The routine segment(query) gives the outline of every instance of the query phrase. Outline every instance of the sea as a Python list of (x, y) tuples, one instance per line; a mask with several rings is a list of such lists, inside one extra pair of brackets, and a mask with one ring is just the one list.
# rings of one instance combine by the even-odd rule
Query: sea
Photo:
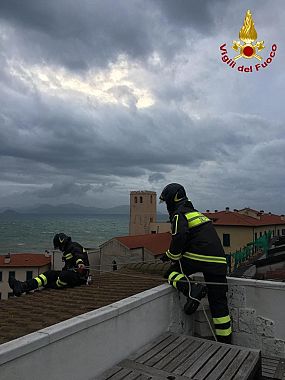
[(3, 215), (0, 214), (0, 254), (15, 253), (44, 253), (46, 249), (49, 251), (53, 249), (53, 238), (56, 233), (63, 232), (82, 245), (87, 248), (98, 248), (99, 245), (114, 237), (128, 235), (129, 229), (129, 215), (96, 215), (92, 216), (80, 215), (31, 215), (27, 214)]
[[(15, 253), (42, 253), (53, 250), (53, 238), (56, 233), (62, 232), (71, 237), (73, 241), (76, 241), (87, 248), (96, 249), (101, 244), (114, 237), (129, 235), (129, 215), (125, 214), (83, 215), (51, 215), (29, 214), (16, 214), (8, 215), (4, 213), (0, 215), (0, 254)], [(164, 221), (168, 219), (166, 215), (157, 215), (157, 221)]]

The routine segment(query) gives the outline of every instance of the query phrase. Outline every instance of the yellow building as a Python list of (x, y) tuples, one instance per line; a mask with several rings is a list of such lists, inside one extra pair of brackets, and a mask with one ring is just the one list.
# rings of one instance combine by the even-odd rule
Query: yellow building
[[(272, 237), (277, 236), (285, 235), (285, 220), (284, 215), (277, 215), (270, 212), (266, 213), (263, 210), (259, 211), (249, 208), (244, 208), (240, 210), (234, 209), (232, 212), (228, 207), (222, 211), (215, 210), (213, 213), (208, 210), (204, 213), (212, 220), (226, 253), (234, 252), (242, 248), (248, 243), (253, 241), (262, 236), (265, 232), (272, 231)], [(156, 193), (148, 191), (139, 191), (135, 192), (131, 192), (130, 205), (130, 224), (129, 235), (153, 234), (158, 233), (171, 232), (171, 227), (169, 222), (157, 222), (156, 211)]]

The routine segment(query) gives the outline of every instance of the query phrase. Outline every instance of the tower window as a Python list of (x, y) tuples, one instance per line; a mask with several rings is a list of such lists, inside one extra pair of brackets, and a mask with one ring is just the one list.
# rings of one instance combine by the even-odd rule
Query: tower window
[(143, 198), (144, 197), (140, 196), (140, 203), (143, 203)]
[(136, 195), (134, 199), (136, 204), (138, 201), (137, 196)]
[(150, 199), (150, 203), (154, 202), (153, 201), (153, 196), (151, 194)]

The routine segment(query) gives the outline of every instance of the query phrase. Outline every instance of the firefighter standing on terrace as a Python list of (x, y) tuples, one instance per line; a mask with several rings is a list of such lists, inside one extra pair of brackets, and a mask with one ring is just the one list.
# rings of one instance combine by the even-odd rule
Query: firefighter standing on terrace
[(227, 302), (227, 286), (226, 284), (227, 263), (225, 254), (219, 238), (210, 219), (194, 209), (192, 202), (188, 200), (184, 187), (176, 183), (171, 183), (164, 188), (160, 196), (160, 201), (165, 202), (170, 218), (172, 229), (172, 240), (169, 249), (162, 258), (162, 261), (172, 260), (173, 264), (166, 274), (169, 283), (175, 288), (180, 291), (187, 297), (187, 301), (184, 307), (186, 313), (191, 314), (196, 310), (202, 297), (206, 296), (206, 290), (205, 286), (191, 283), (190, 298), (189, 295), (189, 283), (185, 277), (197, 272), (202, 272), (204, 276), (205, 282), (213, 283), (226, 283), (224, 285), (207, 284), (208, 299), (215, 329), (216, 338), (219, 342), (230, 343), (232, 334), (230, 317)]
[(63, 233), (55, 234), (53, 241), (54, 249), (58, 249), (63, 253), (62, 260), (64, 262), (64, 266), (61, 271), (50, 270), (43, 273), (32, 279), (23, 282), (19, 281), (14, 278), (9, 278), (9, 284), (15, 296), (19, 296), (23, 293), (31, 291), (41, 287), (59, 289), (59, 288), (79, 286), (79, 285), (86, 284), (89, 273), (89, 262), (86, 250), (77, 242), (72, 242), (71, 238)]

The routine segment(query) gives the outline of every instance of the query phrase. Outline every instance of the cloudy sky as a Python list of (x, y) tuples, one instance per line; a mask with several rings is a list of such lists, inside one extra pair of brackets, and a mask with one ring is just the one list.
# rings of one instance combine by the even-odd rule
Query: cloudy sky
[[(250, 207), (285, 214), (285, 135), (284, 131), (285, 57), (285, 0), (264, 1), (202, 0), (0, 0), (0, 207), (14, 207), (44, 203), (56, 204), (70, 202), (101, 207), (108, 207), (128, 203), (130, 190), (153, 190), (159, 193), (168, 182), (179, 182), (184, 185), (195, 206), (201, 210)], [(230, 58), (238, 54), (232, 49), (232, 40), (239, 40), (239, 33), (247, 9), (251, 10), (258, 36), (257, 41), (264, 40), (265, 49), (258, 53), (262, 58), (262, 62), (268, 58), (273, 44), (277, 45), (276, 55), (267, 67), (251, 73), (238, 72), (237, 65), (251, 66), (260, 62), (256, 59), (239, 59), (234, 69), (222, 62), (220, 46), (225, 43)]]

